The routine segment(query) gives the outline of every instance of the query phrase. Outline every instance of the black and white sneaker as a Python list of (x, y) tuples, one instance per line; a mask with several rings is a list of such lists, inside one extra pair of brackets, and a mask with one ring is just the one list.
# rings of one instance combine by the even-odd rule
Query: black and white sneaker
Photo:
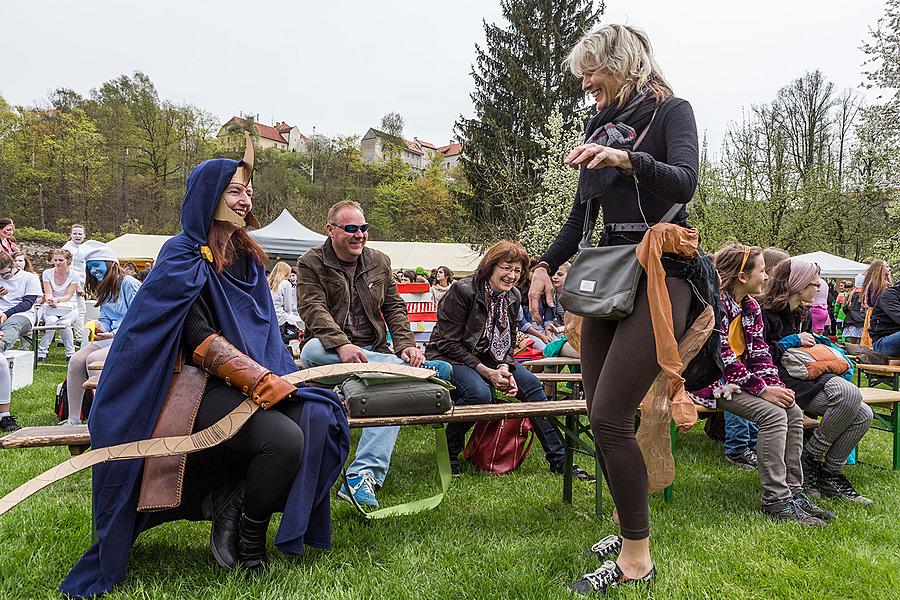
[(756, 470), (758, 465), (758, 461), (756, 453), (752, 449), (748, 449), (737, 455), (732, 455), (726, 454), (725, 457), (730, 463), (742, 469), (749, 470)]
[(775, 520), (782, 521), (791, 521), (806, 526), (816, 526), (820, 527), (826, 525), (823, 520), (808, 513), (802, 508), (798, 504), (792, 497), (785, 500), (762, 506), (762, 512), (767, 516)]
[(834, 521), (837, 517), (836, 514), (828, 510), (822, 508), (812, 503), (802, 489), (798, 489), (793, 492), (793, 498), (797, 505), (807, 513), (826, 522)]
[(805, 447), (801, 454), (801, 465), (803, 473), (803, 488), (806, 495), (818, 498), (821, 497), (818, 487), (822, 463), (816, 460), (810, 452)]
[(601, 539), (583, 552), (584, 557), (587, 558), (592, 556), (597, 558), (601, 562), (613, 555), (618, 555), (622, 547), (622, 537), (612, 534)]
[(843, 473), (832, 473), (821, 471), (819, 479), (819, 490), (824, 497), (854, 502), (864, 505), (870, 505), (874, 502), (871, 499), (861, 495), (856, 491)]
[(643, 577), (636, 579), (628, 578), (614, 561), (606, 561), (600, 568), (590, 573), (585, 574), (580, 580), (567, 586), (570, 591), (582, 595), (588, 595), (599, 592), (605, 595), (608, 589), (622, 585), (630, 585), (643, 584), (650, 585), (655, 582), (656, 576), (655, 566)]
[(8, 415), (0, 418), (0, 432), (6, 433), (10, 433), (21, 429), (21, 427), (12, 415)]

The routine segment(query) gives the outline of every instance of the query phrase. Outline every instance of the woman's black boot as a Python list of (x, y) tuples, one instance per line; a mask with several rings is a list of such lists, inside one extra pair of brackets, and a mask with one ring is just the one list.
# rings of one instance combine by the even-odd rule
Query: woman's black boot
[(244, 483), (242, 482), (237, 485), (227, 486), (218, 489), (205, 498), (202, 504), (202, 509), (204, 517), (212, 521), (210, 540), (210, 549), (217, 563), (228, 571), (237, 565), (238, 554), (237, 549), (239, 528), (243, 505)]
[(263, 520), (255, 520), (242, 513), (241, 520), (237, 556), (239, 565), (246, 570), (248, 575), (252, 577), (259, 573), (265, 564), (266, 553), (267, 531), (271, 516)]

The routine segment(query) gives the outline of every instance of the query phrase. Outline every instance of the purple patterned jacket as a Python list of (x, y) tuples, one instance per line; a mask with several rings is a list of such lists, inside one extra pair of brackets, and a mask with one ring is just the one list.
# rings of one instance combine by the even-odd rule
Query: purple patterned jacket
[[(722, 338), (722, 356), (725, 367), (723, 377), (719, 382), (692, 393), (696, 403), (712, 408), (716, 408), (716, 399), (739, 389), (759, 397), (767, 386), (784, 387), (772, 358), (763, 334), (764, 327), (760, 307), (756, 300), (750, 296), (745, 297), (739, 306), (730, 294), (723, 291), (720, 296), (720, 306), (723, 316), (719, 332)], [(747, 347), (743, 356), (736, 356), (728, 342), (727, 335), (729, 323), (740, 314)]]

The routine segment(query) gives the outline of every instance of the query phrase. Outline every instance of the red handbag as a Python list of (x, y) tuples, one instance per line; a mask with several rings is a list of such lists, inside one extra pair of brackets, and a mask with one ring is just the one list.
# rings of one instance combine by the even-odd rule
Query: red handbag
[(531, 421), (527, 418), (510, 418), (498, 420), (481, 421), (476, 424), (464, 450), (464, 458), (480, 470), (496, 474), (505, 474), (513, 471), (521, 465), (530, 449), (534, 436)]

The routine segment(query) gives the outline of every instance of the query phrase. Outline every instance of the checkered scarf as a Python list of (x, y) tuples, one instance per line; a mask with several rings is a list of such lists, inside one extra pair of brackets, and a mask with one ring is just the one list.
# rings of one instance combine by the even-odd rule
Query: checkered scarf
[[(639, 132), (648, 125), (657, 106), (656, 98), (647, 91), (635, 95), (623, 108), (614, 104), (602, 110), (589, 121), (586, 127), (585, 143), (593, 143), (618, 149), (631, 150)], [(620, 174), (614, 166), (598, 169), (588, 169), (583, 165), (580, 170), (577, 198), (583, 203), (590, 199), (602, 197)]]

